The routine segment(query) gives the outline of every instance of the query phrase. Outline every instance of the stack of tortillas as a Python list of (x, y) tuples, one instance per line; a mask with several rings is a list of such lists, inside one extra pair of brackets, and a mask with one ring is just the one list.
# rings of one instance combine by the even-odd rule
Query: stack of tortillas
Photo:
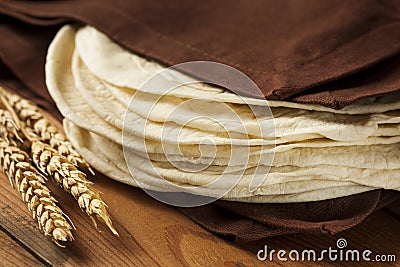
[[(181, 86), (166, 92), (157, 87), (150, 91), (141, 85), (165, 67), (126, 50), (92, 27), (63, 26), (49, 48), (46, 66), (46, 83), (51, 95), (65, 118), (64, 125), (66, 133), (77, 149), (91, 165), (111, 178), (129, 184), (157, 191), (178, 191), (232, 200), (251, 202), (290, 202), (313, 201), (349, 195), (380, 188), (400, 190), (400, 93), (367, 99), (338, 110), (316, 105), (305, 105), (288, 102), (243, 98), (218, 87), (202, 84)], [(216, 114), (218, 119), (209, 119)], [(146, 111), (151, 106), (151, 113)]]

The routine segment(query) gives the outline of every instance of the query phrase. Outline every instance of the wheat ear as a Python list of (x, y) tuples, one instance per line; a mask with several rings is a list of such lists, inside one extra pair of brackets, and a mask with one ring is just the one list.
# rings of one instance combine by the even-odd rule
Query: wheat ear
[(44, 117), (37, 105), (17, 95), (6, 92), (4, 94), (6, 100), (16, 113), (19, 119), (25, 123), (27, 130), (30, 135), (35, 135), (43, 142), (49, 144), (53, 148), (57, 150), (59, 154), (64, 156), (72, 163), (78, 166), (83, 170), (87, 170), (93, 174), (94, 173), (90, 166), (73, 147), (71, 143), (67, 139), (64, 134), (59, 131), (57, 127)]
[(18, 147), (10, 145), (4, 140), (0, 140), (0, 161), (3, 172), (7, 175), (11, 182), (13, 187), (17, 189), (21, 195), (22, 199), (27, 205), (29, 210), (37, 221), (40, 229), (46, 236), (50, 236), (53, 241), (59, 246), (64, 247), (60, 242), (71, 241), (74, 239), (71, 231), (73, 228), (63, 211), (57, 206), (56, 201), (50, 194), (50, 190), (45, 185), (45, 180), (30, 163), (28, 154), (23, 151)]
[(15, 145), (16, 147), (17, 143), (22, 143), (23, 141), (19, 135), (18, 133), (19, 129), (19, 125), (18, 125), (13, 121), (11, 113), (7, 110), (3, 109), (0, 108), (0, 126), (1, 124), (0, 131), (0, 135), (3, 140), (8, 144)]
[[(64, 190), (72, 195), (77, 201), (81, 209), (87, 213), (96, 227), (97, 227), (96, 219), (105, 223), (114, 234), (118, 236), (118, 233), (112, 224), (111, 218), (107, 210), (107, 206), (101, 198), (99, 192), (92, 187), (92, 182), (86, 179), (86, 175), (78, 169), (74, 163), (51, 146), (51, 133), (49, 143), (45, 143), (40, 140), (48, 138), (43, 137), (49, 131), (41, 131), (39, 126), (36, 132), (41, 133), (41, 137), (28, 131), (32, 127), (21, 127), (20, 131), (22, 132), (24, 136), (30, 144), (30, 151), (33, 161), (40, 171), (52, 177)], [(14, 120), (21, 125), (29, 122), (32, 125), (37, 125), (40, 116), (42, 121), (46, 120), (40, 112), (37, 106), (19, 97), (16, 97), (12, 94), (4, 92), (1, 98), (3, 103), (11, 114)], [(55, 126), (49, 125), (55, 128), (52, 132), (61, 134)]]
[(77, 201), (81, 209), (88, 214), (97, 228), (96, 219), (105, 223), (114, 234), (118, 236), (118, 233), (112, 224), (111, 218), (107, 210), (107, 206), (101, 198), (99, 192), (92, 187), (92, 182), (86, 179), (86, 175), (75, 167), (68, 159), (46, 144), (40, 141), (33, 141), (31, 147), (31, 152), (33, 161), (42, 172), (52, 177), (64, 190), (72, 195)]

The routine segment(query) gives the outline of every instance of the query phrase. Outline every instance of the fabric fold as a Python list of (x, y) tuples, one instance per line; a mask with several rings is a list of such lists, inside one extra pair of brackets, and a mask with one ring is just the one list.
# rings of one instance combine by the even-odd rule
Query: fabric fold
[[(267, 99), (290, 100), (324, 105), (335, 108), (340, 108), (361, 98), (400, 90), (400, 78), (398, 74), (391, 80), (391, 84), (382, 83), (370, 90), (343, 90), (338, 94), (330, 94), (330, 99), (306, 94), (299, 100), (294, 96), (316, 87), (338, 80), (371, 67), (400, 53), (400, 30), (399, 7), (395, 0), (379, 1), (341, 1), (336, 4), (310, 0), (307, 4), (294, 1), (278, 3), (274, 1), (253, 1), (251, 5), (244, 1), (237, 1), (229, 6), (219, 1), (209, 1), (207, 5), (191, 3), (175, 3), (151, 4), (146, 1), (113, 1), (113, 6), (104, 1), (54, 1), (50, 2), (10, 1), (0, 2), (4, 15), (38, 25), (58, 25), (62, 22), (73, 21), (81, 22), (94, 26), (125, 47), (139, 54), (169, 65), (195, 60), (204, 60), (215, 61), (233, 66), (244, 72), (257, 83)], [(237, 81), (231, 80), (230, 87), (245, 96), (258, 96), (245, 88), (237, 87)], [(209, 78), (206, 73), (194, 73), (190, 70), (183, 70), (196, 77)], [(345, 84), (341, 89), (349, 89)], [(291, 16), (280, 16), (285, 13)]]

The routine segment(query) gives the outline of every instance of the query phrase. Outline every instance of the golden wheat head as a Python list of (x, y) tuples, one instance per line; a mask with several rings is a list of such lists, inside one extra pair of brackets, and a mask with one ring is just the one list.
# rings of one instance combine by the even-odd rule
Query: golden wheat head
[(69, 140), (65, 136), (59, 129), (48, 120), (44, 116), (37, 105), (17, 95), (6, 92), (4, 95), (7, 101), (14, 110), (21, 121), (26, 125), (26, 129), (31, 136), (36, 136), (43, 142), (48, 144), (62, 155), (66, 157), (70, 162), (80, 167), (81, 169), (86, 170), (94, 174), (90, 166), (73, 147)]
[(50, 237), (57, 245), (62, 246), (62, 242), (73, 240), (73, 236), (71, 231), (73, 228), (66, 216), (56, 203), (57, 201), (51, 196), (50, 191), (45, 185), (45, 180), (30, 163), (28, 154), (17, 147), (8, 145), (4, 140), (0, 140), (0, 158), (1, 168), (8, 177), (13, 187), (17, 189), (21, 195), (22, 199), (28, 206), (28, 210), (32, 213), (32, 217), (37, 220), (40, 229), (45, 235)]
[(32, 142), (31, 151), (33, 161), (42, 172), (52, 177), (64, 190), (72, 195), (77, 201), (81, 209), (89, 215), (95, 226), (97, 226), (96, 219), (106, 224), (115, 235), (119, 235), (112, 224), (111, 218), (107, 210), (107, 206), (101, 198), (99, 192), (92, 187), (92, 183), (87, 179), (84, 173), (77, 169), (75, 165), (68, 161), (68, 159), (46, 144), (39, 141)]

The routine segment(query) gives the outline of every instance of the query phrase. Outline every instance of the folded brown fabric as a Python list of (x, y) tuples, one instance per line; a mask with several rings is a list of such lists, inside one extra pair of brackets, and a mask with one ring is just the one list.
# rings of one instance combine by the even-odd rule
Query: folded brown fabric
[(305, 93), (296, 95), (289, 98), (289, 101), (307, 104), (319, 103), (319, 104), (337, 109), (340, 109), (358, 100), (371, 96), (379, 96), (396, 91), (400, 88), (399, 80), (400, 76), (400, 56), (396, 56), (377, 64), (372, 67), (342, 79), (315, 87), (309, 90)]
[[(44, 62), (47, 47), (60, 25), (68, 21), (88, 23), (103, 31), (116, 41), (133, 51), (168, 65), (195, 60), (213, 60), (233, 66), (247, 74), (256, 82), (268, 99), (286, 99), (297, 102), (320, 104), (338, 109), (361, 98), (400, 90), (400, 70), (398, 53), (400, 49), (400, 22), (398, 17), (399, 7), (396, 1), (343, 1), (339, 2), (315, 1), (300, 2), (296, 1), (281, 2), (275, 1), (236, 1), (228, 5), (223, 1), (169, 3), (154, 1), (103, 1), (0, 1), (0, 34), (3, 38), (0, 44), (0, 58), (4, 65), (0, 65), (0, 78), (3, 85), (33, 100), (53, 114), (59, 114), (45, 87), (44, 78)], [(299, 233), (336, 233), (354, 226), (375, 210), (399, 198), (399, 192), (378, 190), (357, 195), (330, 200), (303, 203), (281, 204), (254, 204), (220, 201), (202, 207), (179, 209), (185, 214), (210, 231), (234, 237), (238, 241), (247, 242), (278, 234)], [(245, 88), (236, 88), (244, 95), (254, 95)], [(234, 89), (236, 81), (230, 81)], [(24, 85), (17, 83), (18, 78)]]
[[(197, 60), (207, 60), (221, 62), (237, 68), (254, 80), (268, 99), (286, 99), (306, 103), (314, 103), (336, 108), (340, 108), (361, 98), (400, 90), (400, 80), (398, 68), (388, 77), (375, 77), (368, 88), (349, 82), (342, 82), (339, 87), (324, 84), (343, 78), (400, 53), (400, 3), (396, 0), (376, 1), (372, 0), (358, 1), (251, 1), (235, 1), (228, 4), (224, 1), (213, 0), (205, 2), (178, 1), (146, 1), (142, 0), (128, 1), (120, 0), (76, 1), (0, 1), (0, 13), (34, 25), (56, 25), (64, 21), (77, 21), (92, 25), (105, 33), (119, 43), (133, 51), (168, 65)], [(231, 80), (227, 82), (228, 86), (243, 95), (257, 97), (257, 93), (239, 86), (238, 81)], [(187, 68), (185, 71), (205, 79), (213, 79), (206, 73), (195, 73)], [(306, 93), (316, 89), (319, 93)], [(331, 93), (337, 90), (341, 92)]]
[(259, 240), (269, 237), (278, 235), (300, 233), (323, 234), (334, 234), (350, 228), (358, 224), (374, 211), (394, 201), (400, 196), (397, 192), (385, 190), (377, 190), (350, 196), (327, 200), (312, 202), (277, 204), (268, 203), (266, 204), (255, 204), (224, 201), (218, 201), (213, 204), (202, 207), (192, 208), (180, 208), (182, 212), (207, 229), (222, 235), (233, 237), (236, 242), (243, 243)]

